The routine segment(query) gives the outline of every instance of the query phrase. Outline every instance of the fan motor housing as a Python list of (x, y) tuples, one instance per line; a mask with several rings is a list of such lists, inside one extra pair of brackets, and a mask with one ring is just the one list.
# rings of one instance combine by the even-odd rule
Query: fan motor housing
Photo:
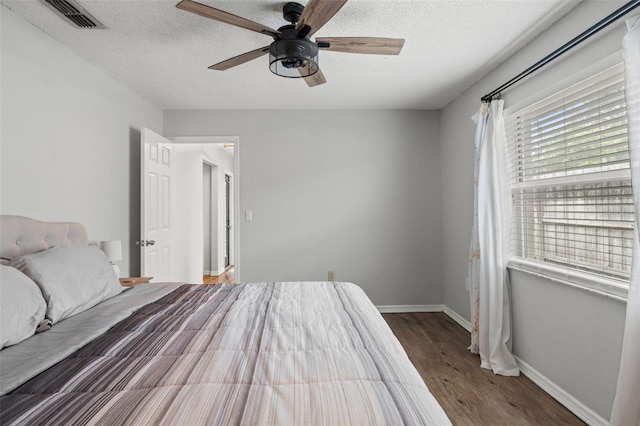
[(285, 20), (293, 24), (297, 23), (304, 9), (304, 6), (296, 2), (288, 2), (283, 5), (283, 16)]

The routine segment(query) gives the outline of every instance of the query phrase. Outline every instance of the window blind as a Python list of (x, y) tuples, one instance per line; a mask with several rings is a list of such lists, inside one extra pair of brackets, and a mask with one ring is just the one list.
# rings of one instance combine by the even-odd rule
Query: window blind
[(511, 244), (512, 255), (525, 260), (588, 273), (614, 280), (627, 285), (631, 268), (634, 225), (634, 209), (630, 178), (626, 107), (624, 95), (624, 69), (621, 63), (511, 115), (505, 119), (512, 178), (512, 212), (513, 216)]

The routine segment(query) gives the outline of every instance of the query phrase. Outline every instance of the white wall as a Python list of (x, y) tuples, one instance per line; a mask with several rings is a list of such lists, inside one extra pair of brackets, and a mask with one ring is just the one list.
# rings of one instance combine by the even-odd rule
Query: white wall
[[(216, 187), (212, 189), (212, 194), (218, 198), (217, 207), (212, 216), (215, 222), (214, 227), (219, 230), (218, 235), (220, 238), (223, 221), (224, 172), (234, 172), (234, 158), (215, 144), (174, 143), (172, 147), (172, 169), (173, 173), (171, 211), (173, 219), (172, 236), (172, 280), (198, 283), (202, 283), (203, 267), (203, 210), (203, 176), (202, 165), (204, 160), (215, 166), (212, 170)], [(212, 266), (218, 270), (224, 270), (224, 256), (221, 238), (217, 239), (215, 251), (217, 255)]]
[(1, 148), (0, 213), (28, 216), (45, 221), (77, 221), (87, 226), (90, 240), (122, 240), (124, 260), (119, 264), (123, 277), (139, 271), (139, 260), (131, 245), (139, 233), (139, 196), (140, 127), (148, 127), (156, 131), (162, 131), (162, 111), (125, 87), (4, 7), (0, 5), (1, 23)]
[[(619, 364), (624, 318), (625, 304), (547, 280), (512, 271), (514, 353), (519, 357), (598, 415), (606, 419), (610, 416)], [(441, 143), (443, 208), (444, 303), (466, 319), (470, 319), (469, 296), (465, 289), (472, 215), (473, 188), (474, 126), (470, 118), (479, 108), (481, 96), (491, 91), (622, 5), (621, 1), (588, 1), (580, 4), (559, 22), (464, 93), (442, 111), (441, 129), (442, 135)], [(624, 25), (622, 20), (616, 25), (504, 93), (506, 107), (531, 99), (561, 81), (583, 72), (585, 68), (621, 49), (621, 39), (624, 33)]]
[(253, 222), (241, 222), (240, 263), (242, 281), (326, 280), (328, 270), (336, 271), (336, 280), (352, 281), (361, 286), (377, 305), (442, 304), (441, 263), (441, 234), (439, 116), (438, 112), (414, 111), (164, 111), (164, 134), (168, 136), (209, 135), (239, 135), (239, 154), (240, 209), (253, 211)]

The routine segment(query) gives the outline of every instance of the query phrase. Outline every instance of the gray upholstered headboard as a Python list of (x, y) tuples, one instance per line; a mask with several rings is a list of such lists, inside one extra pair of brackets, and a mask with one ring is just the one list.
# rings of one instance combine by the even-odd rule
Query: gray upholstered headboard
[(6, 215), (0, 215), (0, 257), (5, 259), (40, 251), (56, 246), (67, 246), (88, 245), (87, 231), (82, 224), (70, 222), (44, 222), (22, 216)]

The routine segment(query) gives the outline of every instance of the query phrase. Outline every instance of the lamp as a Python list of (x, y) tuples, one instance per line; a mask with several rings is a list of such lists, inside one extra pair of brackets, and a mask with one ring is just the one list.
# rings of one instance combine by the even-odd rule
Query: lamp
[(307, 38), (301, 38), (294, 25), (288, 25), (280, 28), (280, 38), (272, 43), (269, 48), (269, 57), (270, 69), (274, 74), (285, 77), (294, 78), (307, 77), (313, 75), (319, 70), (318, 63), (318, 45)]
[(118, 278), (120, 277), (120, 271), (118, 266), (114, 262), (122, 260), (122, 246), (120, 240), (116, 240), (112, 241), (100, 241), (100, 248), (105, 254), (107, 258), (110, 262), (113, 268), (115, 273)]

